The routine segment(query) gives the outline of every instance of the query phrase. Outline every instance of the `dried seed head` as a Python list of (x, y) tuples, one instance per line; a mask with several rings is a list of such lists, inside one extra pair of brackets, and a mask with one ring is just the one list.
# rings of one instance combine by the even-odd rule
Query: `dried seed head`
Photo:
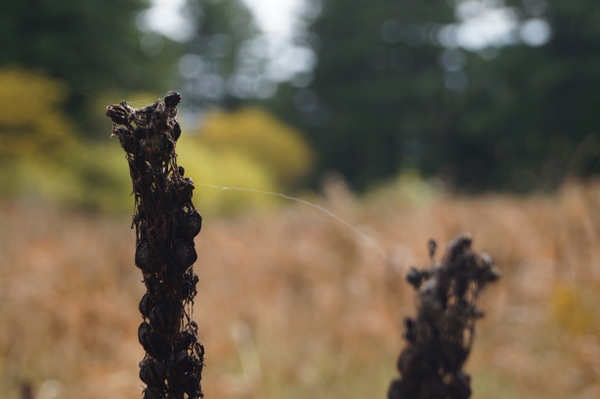
[(407, 282), (409, 282), (415, 289), (419, 288), (424, 278), (426, 277), (426, 273), (420, 271), (413, 267), (411, 267), (406, 277)]
[(197, 210), (190, 210), (182, 213), (179, 225), (177, 231), (177, 236), (184, 239), (191, 239), (195, 237), (200, 231), (202, 226), (202, 217)]
[(200, 382), (201, 378), (200, 371), (184, 375), (184, 390), (188, 396), (189, 399), (198, 399), (204, 397), (200, 389)]
[(192, 265), (197, 259), (197, 254), (194, 248), (193, 241), (187, 240), (185, 241), (181, 240), (177, 240), (173, 248), (174, 252), (174, 258), (179, 270), (184, 271)]
[(128, 134), (124, 134), (124, 135), (119, 136), (119, 140), (122, 147), (125, 152), (129, 153), (135, 153), (138, 149), (139, 144), (136, 139), (132, 136)]
[(173, 362), (173, 370), (179, 373), (194, 373), (199, 371), (201, 365), (200, 360), (189, 354), (187, 351), (179, 351), (175, 356)]
[(171, 92), (168, 92), (164, 99), (165, 106), (168, 108), (173, 108), (177, 106), (181, 101), (182, 97), (179, 93), (174, 91), (169, 91)]
[(164, 133), (159, 134), (153, 134), (148, 136), (140, 141), (140, 146), (147, 160), (154, 164), (168, 160), (174, 148), (174, 145)]
[(199, 277), (193, 273), (189, 272), (184, 274), (183, 278), (182, 287), (182, 297), (185, 298), (192, 299), (197, 294), (196, 286), (199, 281)]
[(153, 301), (151, 295), (147, 292), (142, 298), (139, 304), (139, 308), (140, 312), (145, 318), (149, 318), (153, 305)]
[(481, 254), (479, 259), (481, 264), (482, 280), (485, 282), (492, 282), (497, 280), (500, 278), (501, 274), (500, 270), (494, 266), (493, 260), (489, 254), (484, 253)]
[(149, 135), (151, 135), (152, 129), (147, 127), (138, 127), (133, 131), (133, 135), (136, 139), (140, 140), (144, 139)]
[(139, 363), (140, 369), (139, 376), (142, 381), (150, 386), (162, 387), (165, 385), (165, 381), (167, 374), (167, 370), (165, 366), (159, 361), (153, 358), (148, 358), (143, 360)]
[(194, 188), (194, 184), (191, 178), (184, 177), (181, 181), (182, 185), (179, 194), (179, 201), (178, 205), (181, 207), (189, 206), (191, 203), (192, 196)]
[(153, 308), (150, 313), (150, 320), (152, 327), (158, 331), (165, 332), (169, 330), (172, 324), (173, 318), (171, 314), (167, 309), (165, 305), (158, 305)]
[(143, 347), (146, 352), (151, 356), (157, 358), (162, 358), (168, 353), (168, 349), (161, 340), (159, 335), (155, 332), (151, 325), (147, 322), (143, 322), (138, 329), (138, 339), (140, 343)]
[(177, 122), (176, 122), (173, 127), (172, 134), (173, 139), (176, 141), (178, 140), (181, 135), (182, 132), (180, 124)]
[(176, 351), (180, 352), (182, 351), (186, 351), (191, 348), (192, 344), (196, 341), (196, 336), (192, 333), (188, 331), (180, 331), (176, 336), (174, 347)]
[(125, 106), (121, 105), (109, 105), (106, 109), (106, 114), (114, 123), (119, 124), (125, 125), (129, 124), (130, 120), (130, 115)]
[(147, 322), (142, 322), (139, 327), (138, 330), (138, 339), (140, 343), (144, 346), (144, 343), (146, 343), (150, 341), (153, 333), (151, 325)]
[(135, 262), (136, 266), (143, 270), (147, 272), (151, 272), (156, 270), (158, 265), (158, 260), (156, 256), (152, 252), (150, 246), (146, 240), (141, 240), (138, 244), (136, 248), (135, 257)]
[[(397, 367), (402, 377), (393, 382), (388, 393), (388, 399), (415, 398), (444, 398), (467, 399), (471, 394), (469, 377), (461, 370), (468, 356), (473, 343), (475, 321), (483, 317), (483, 313), (476, 305), (477, 298), (489, 279), (497, 275), (491, 271), (493, 262), (488, 256), (475, 254), (471, 249), (471, 241), (469, 237), (462, 236), (451, 242), (441, 262), (424, 271), (420, 271), (412, 268), (406, 278), (417, 290), (417, 317), (404, 319), (404, 337), (407, 342), (398, 359)], [(429, 247), (432, 257), (436, 247), (430, 243)]]
[(113, 136), (117, 136), (127, 155), (135, 196), (136, 212), (133, 218), (137, 237), (135, 257), (135, 263), (143, 272), (143, 280), (147, 290), (139, 304), (139, 309), (145, 320), (138, 328), (138, 339), (147, 353), (140, 365), (140, 379), (149, 386), (144, 392), (144, 399), (197, 399), (202, 397), (200, 384), (204, 355), (204, 349), (197, 339), (198, 335), (197, 326), (191, 319), (189, 307), (195, 297), (198, 278), (191, 268), (197, 257), (193, 239), (201, 231), (202, 219), (191, 202), (194, 186), (192, 180), (183, 176), (185, 172), (176, 162), (175, 145), (183, 132), (176, 118), (177, 108), (182, 96), (175, 92), (169, 92), (163, 102), (159, 101), (141, 109), (134, 109), (124, 103), (107, 107), (107, 114), (113, 121)]
[(466, 251), (470, 250), (472, 242), (471, 238), (467, 236), (460, 236), (455, 239), (449, 244), (448, 251), (446, 255), (446, 259), (448, 262), (452, 262), (462, 255), (466, 253)]
[(143, 399), (164, 399), (165, 395), (164, 394), (164, 389), (161, 389), (153, 386), (149, 386), (144, 390), (144, 394)]

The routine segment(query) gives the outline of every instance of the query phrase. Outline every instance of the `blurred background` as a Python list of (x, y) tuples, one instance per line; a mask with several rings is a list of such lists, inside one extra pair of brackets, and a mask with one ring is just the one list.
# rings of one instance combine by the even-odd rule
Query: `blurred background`
[[(384, 397), (401, 345), (401, 319), (412, 312), (412, 296), (402, 279), (408, 267), (428, 265), (426, 241), (434, 237), (443, 245), (457, 233), (471, 232), (477, 249), (490, 252), (506, 275), (483, 303), (489, 309), (470, 364), (476, 398), (600, 398), (600, 316), (594, 305), (600, 277), (594, 267), (598, 260), (600, 141), (597, 118), (600, 100), (600, 0), (384, 0), (368, 3), (358, 0), (26, 0), (0, 3), (0, 324), (0, 390), (6, 398), (141, 397), (136, 365), (143, 355), (135, 334), (140, 320), (136, 305), (143, 292), (140, 273), (133, 265), (134, 234), (129, 225), (133, 202), (127, 164), (117, 142), (109, 139), (111, 123), (104, 115), (105, 106), (125, 100), (134, 107), (144, 107), (176, 89), (185, 97), (178, 112), (184, 131), (177, 148), (179, 162), (196, 183), (195, 204), (205, 216), (205, 230), (198, 238), (200, 283), (196, 311), (208, 357), (204, 384), (208, 398)], [(282, 193), (312, 203), (312, 207), (263, 192)]]

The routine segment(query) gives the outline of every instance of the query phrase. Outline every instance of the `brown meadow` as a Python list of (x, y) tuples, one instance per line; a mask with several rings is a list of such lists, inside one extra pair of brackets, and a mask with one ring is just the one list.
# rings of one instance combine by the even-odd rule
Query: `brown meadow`
[[(318, 210), (291, 202), (277, 209), (258, 211), (231, 217), (206, 217), (202, 234), (195, 239), (199, 258), (194, 268), (200, 279), (193, 317), (199, 323), (200, 338), (206, 349), (206, 367), (203, 373), (203, 389), (207, 398), (384, 398), (391, 379), (396, 377), (395, 362), (402, 347), (402, 317), (414, 314), (413, 292), (403, 278), (411, 266), (424, 267), (429, 263), (427, 241), (433, 237), (443, 246), (459, 233), (470, 233), (476, 251), (489, 253), (503, 273), (502, 279), (484, 292), (481, 305), (487, 316), (479, 322), (474, 348), (466, 368), (473, 378), (473, 398), (600, 398), (600, 312), (596, 305), (600, 284), (600, 183), (567, 183), (556, 194), (521, 197), (502, 195), (459, 197), (438, 192), (417, 196), (406, 195), (406, 190), (390, 188), (360, 199), (338, 184), (332, 184), (317, 202), (360, 230), (361, 234)], [(29, 204), (2, 203), (0, 209), (0, 391), (5, 398), (22, 398), (29, 388), (35, 398), (141, 398), (138, 363), (144, 352), (137, 340), (137, 328), (141, 320), (137, 304), (144, 291), (141, 276), (133, 262), (135, 237), (127, 216), (92, 216)]]

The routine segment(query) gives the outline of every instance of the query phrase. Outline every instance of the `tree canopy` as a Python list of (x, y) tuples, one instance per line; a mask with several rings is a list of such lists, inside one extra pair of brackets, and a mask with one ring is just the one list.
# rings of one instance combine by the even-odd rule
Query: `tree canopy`
[(89, 1), (67, 0), (61, 1), (45, 0), (1, 1), (0, 8), (0, 67), (20, 67), (30, 70), (34, 70), (59, 80), (70, 89), (68, 107), (70, 115), (83, 119), (91, 116), (86, 108), (90, 95), (98, 96), (108, 91), (120, 93), (137, 91), (167, 90), (167, 83), (173, 80), (173, 58), (164, 55), (174, 55), (173, 43), (162, 36), (139, 30), (136, 21), (149, 6), (147, 0), (93, 0)]
[(328, 170), (339, 170), (356, 188), (364, 188), (378, 180), (393, 176), (403, 169), (416, 169), (429, 176), (440, 176), (459, 187), (473, 189), (505, 188), (527, 190), (553, 186), (569, 174), (586, 175), (600, 171), (598, 157), (600, 146), (594, 109), (599, 100), (596, 93), (600, 76), (600, 43), (596, 40), (600, 26), (600, 7), (585, 1), (531, 0), (500, 2), (468, 0), (391, 0), (368, 4), (358, 0), (323, 0), (322, 13), (309, 30), (319, 40), (311, 40), (318, 59), (311, 84), (305, 87), (284, 86), (272, 104), (279, 114), (307, 131), (319, 154), (318, 174)]

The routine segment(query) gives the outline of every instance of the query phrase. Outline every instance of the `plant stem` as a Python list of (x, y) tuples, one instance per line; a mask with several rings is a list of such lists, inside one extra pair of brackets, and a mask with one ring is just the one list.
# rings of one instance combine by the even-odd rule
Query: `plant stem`
[(177, 92), (168, 92), (163, 102), (158, 101), (144, 108), (134, 109), (124, 101), (117, 105), (108, 105), (106, 112), (113, 122), (112, 136), (118, 138), (128, 161), (135, 200), (135, 211), (133, 222), (136, 232), (135, 264), (141, 269), (146, 290), (139, 306), (143, 319), (138, 331), (139, 341), (147, 353), (140, 363), (140, 379), (147, 385), (144, 391), (144, 399), (194, 399), (203, 397), (200, 383), (204, 357), (204, 348), (198, 341), (198, 326), (192, 319), (192, 310), (198, 278), (191, 267), (197, 258), (194, 241), (201, 228), (202, 219), (192, 202), (193, 183), (191, 179), (184, 177), (184, 168), (177, 166), (175, 147), (182, 130), (175, 116), (181, 97)]

